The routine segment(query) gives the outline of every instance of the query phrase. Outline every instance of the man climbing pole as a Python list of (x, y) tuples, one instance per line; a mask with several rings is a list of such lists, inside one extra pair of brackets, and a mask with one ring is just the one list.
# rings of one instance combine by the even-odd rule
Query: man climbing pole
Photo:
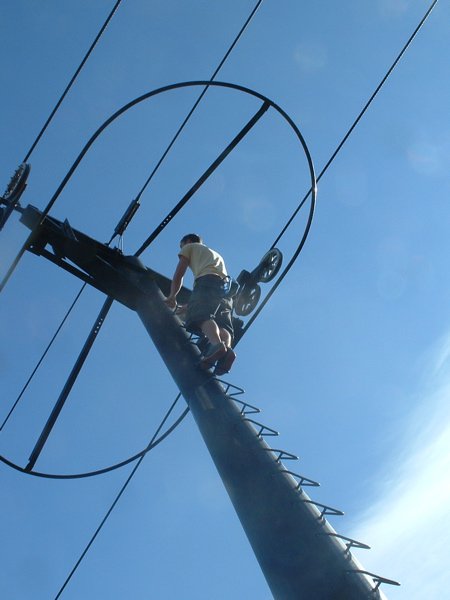
[(168, 306), (175, 310), (177, 306), (176, 297), (182, 286), (184, 276), (188, 267), (192, 270), (194, 277), (194, 288), (187, 305), (185, 326), (188, 331), (198, 334), (202, 334), (207, 338), (209, 343), (201, 358), (200, 367), (207, 369), (216, 364), (214, 373), (220, 376), (229, 371), (236, 357), (235, 353), (231, 347), (233, 339), (233, 327), (231, 318), (232, 300), (227, 297), (227, 284), (229, 279), (223, 258), (216, 252), (203, 244), (202, 239), (196, 234), (187, 234), (180, 241), (179, 261), (172, 279), (170, 293), (165, 301)]

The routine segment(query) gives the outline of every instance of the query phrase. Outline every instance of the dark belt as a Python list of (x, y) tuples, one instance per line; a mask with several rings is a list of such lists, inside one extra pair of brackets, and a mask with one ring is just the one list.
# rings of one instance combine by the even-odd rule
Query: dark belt
[(223, 283), (224, 279), (221, 276), (212, 274), (208, 274), (203, 276), (198, 277), (195, 279), (195, 283), (200, 282), (213, 282), (217, 281)]
[(217, 275), (208, 274), (200, 277), (196, 278), (194, 282), (194, 288), (206, 288), (215, 289), (223, 295), (225, 295), (226, 291), (226, 280), (221, 277)]

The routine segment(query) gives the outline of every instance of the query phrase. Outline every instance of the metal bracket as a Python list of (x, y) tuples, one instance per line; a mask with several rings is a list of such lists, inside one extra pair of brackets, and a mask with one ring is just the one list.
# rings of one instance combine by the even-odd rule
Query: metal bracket
[[(66, 220), (62, 222), (50, 216), (42, 217), (43, 213), (29, 204), (22, 213), (21, 222), (34, 231), (39, 224), (39, 228), (28, 250), (35, 254), (43, 256), (99, 290), (132, 309), (136, 310), (136, 299), (147, 282), (151, 280), (156, 282), (163, 294), (168, 294), (170, 287), (170, 279), (148, 268), (135, 256), (125, 256), (117, 249), (113, 249), (102, 243), (71, 227), (70, 223)], [(178, 294), (183, 303), (188, 301), (191, 292), (183, 287)], [(47, 244), (52, 248), (53, 254), (46, 249)]]
[(361, 542), (334, 532), (326, 532), (325, 535), (338, 538), (347, 542), (346, 545), (345, 554), (349, 554), (352, 547), (361, 549), (365, 549), (370, 550), (370, 546)]
[(297, 460), (300, 458), (299, 457), (295, 455), (280, 449), (266, 448), (263, 449), (265, 450), (274, 453), (278, 453), (276, 460), (277, 464), (283, 460)]
[(248, 422), (256, 426), (257, 427), (259, 427), (259, 431), (257, 432), (257, 436), (258, 438), (266, 436), (278, 436), (279, 432), (260, 423), (252, 419), (248, 418), (244, 418), (243, 420)]
[(290, 475), (295, 479), (298, 479), (296, 489), (299, 490), (302, 486), (319, 487), (320, 485), (321, 484), (317, 482), (304, 476), (298, 474), (289, 470), (284, 469), (279, 472)]
[[(245, 393), (244, 389), (237, 386), (228, 382), (223, 381), (219, 379), (219, 380), (225, 387), (225, 394), (229, 397), (237, 402), (244, 404), (243, 402), (236, 399), (235, 397), (241, 395)], [(230, 389), (233, 390), (230, 394)]]
[(241, 415), (245, 416), (249, 414), (256, 414), (261, 412), (259, 408), (240, 400), (236, 398), (231, 395), (228, 396), (233, 399), (236, 403), (237, 403), (242, 406), (241, 407), (240, 411)]
[(325, 515), (342, 516), (345, 514), (342, 511), (309, 499), (304, 499), (306, 500), (302, 500), (306, 503), (309, 503), (314, 505), (317, 507), (322, 509), (320, 515), (319, 519), (323, 519)]
[(351, 574), (357, 574), (366, 575), (372, 578), (375, 584), (376, 584), (371, 593), (376, 593), (381, 584), (384, 584), (398, 586), (402, 585), (398, 582), (372, 573), (364, 570), (357, 569), (353, 570), (346, 571)]

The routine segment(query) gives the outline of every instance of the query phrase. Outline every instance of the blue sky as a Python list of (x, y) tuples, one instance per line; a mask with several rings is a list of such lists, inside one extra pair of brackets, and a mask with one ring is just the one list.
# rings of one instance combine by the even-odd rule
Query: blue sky
[[(338, 532), (369, 544), (373, 550), (356, 553), (366, 569), (402, 582), (402, 587), (384, 589), (391, 600), (440, 599), (450, 583), (446, 559), (449, 495), (450, 280), (448, 263), (450, 132), (448, 113), (449, 4), (440, 1), (410, 49), (320, 183), (317, 209), (309, 240), (296, 264), (240, 345), (230, 381), (246, 390), (245, 400), (262, 408), (261, 421), (281, 432), (276, 444), (300, 456), (299, 471), (322, 483), (312, 498), (346, 512), (330, 521)], [(189, 416), (171, 437), (147, 456), (122, 499), (61, 598), (269, 599), (271, 594), (193, 421)], [(323, 0), (312, 3), (265, 0), (217, 78), (253, 88), (276, 102), (295, 120), (306, 140), (319, 173), (431, 3), (420, 0)], [(31, 158), (32, 172), (22, 201), (43, 209), (89, 137), (117, 109), (139, 95), (173, 82), (209, 78), (256, 2), (125, 0)], [(177, 392), (137, 316), (115, 304), (37, 466), (41, 471), (73, 473), (103, 467), (143, 449)], [(255, 267), (308, 187), (308, 170), (300, 147), (285, 123), (271, 111), (194, 197), (193, 201), (142, 256), (146, 265), (171, 276), (180, 236), (194, 229), (224, 255), (232, 274)], [(12, 600), (53, 599), (132, 468), (85, 480), (53, 481), (22, 475), (1, 464), (1, 596)], [(104, 0), (71, 2), (16, 0), (0, 6), (3, 30), (0, 170), (5, 188), (114, 3)], [(112, 125), (92, 148), (53, 208), (53, 215), (106, 242), (123, 211), (141, 187), (197, 95), (194, 89), (161, 95), (131, 111)], [(81, 285), (68, 274), (34, 256), (26, 255), (1, 295), (1, 416), (7, 413)], [(257, 102), (234, 92), (211, 90), (144, 195), (141, 209), (124, 237), (124, 251), (131, 254), (257, 109)], [(104, 299), (98, 291), (87, 290), (0, 437), (0, 453), (23, 466)], [(14, 216), (0, 234), (0, 269), (3, 274), (28, 233)], [(278, 246), (288, 259), (302, 233), (306, 216), (301, 213)]]

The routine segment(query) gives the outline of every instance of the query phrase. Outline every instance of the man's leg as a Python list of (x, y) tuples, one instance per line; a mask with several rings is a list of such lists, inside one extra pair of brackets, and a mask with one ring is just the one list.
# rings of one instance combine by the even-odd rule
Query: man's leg
[(210, 344), (215, 345), (219, 344), (222, 341), (221, 332), (219, 328), (214, 320), (208, 320), (201, 323), (200, 326), (203, 334), (207, 337)]
[(233, 327), (231, 317), (231, 310), (232, 306), (230, 300), (226, 299), (223, 299), (218, 316), (218, 325), (221, 339), (227, 348), (226, 354), (219, 359), (214, 372), (216, 375), (220, 376), (230, 371), (232, 365), (236, 358), (236, 354), (231, 346), (233, 338), (231, 331)]
[(222, 341), (224, 342), (227, 348), (227, 352), (218, 360), (214, 373), (218, 376), (224, 375), (224, 374), (229, 372), (236, 358), (236, 353), (231, 347), (232, 337), (229, 331), (223, 328), (220, 328), (220, 333)]
[(210, 367), (227, 353), (227, 347), (223, 341), (221, 340), (219, 327), (214, 320), (209, 320), (201, 322), (200, 326), (201, 330), (208, 340), (209, 344), (201, 360), (201, 364), (205, 369)]
[(203, 322), (200, 327), (203, 333), (208, 339), (209, 342), (214, 345), (222, 341), (227, 347), (231, 347), (231, 343), (232, 339), (229, 331), (223, 328), (219, 328), (214, 320), (209, 320)]
[(227, 348), (231, 347), (231, 342), (232, 340), (231, 335), (229, 331), (223, 328), (219, 328), (219, 333), (221, 341), (223, 341), (227, 347)]

